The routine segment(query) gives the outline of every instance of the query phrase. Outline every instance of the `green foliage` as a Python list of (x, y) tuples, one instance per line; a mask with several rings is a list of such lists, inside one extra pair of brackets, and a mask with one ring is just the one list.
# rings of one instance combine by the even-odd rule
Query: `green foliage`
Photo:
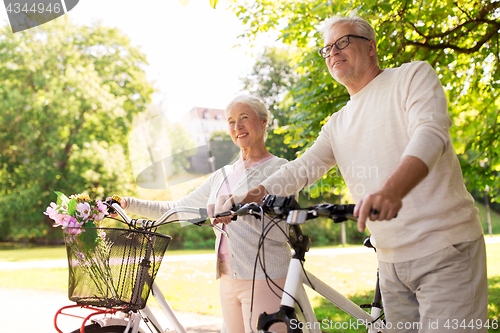
[(186, 171), (190, 168), (189, 152), (188, 148), (195, 147), (196, 143), (191, 139), (191, 137), (185, 128), (181, 124), (177, 123), (172, 125), (169, 132), (168, 131), (168, 136), (170, 140), (171, 146), (171, 153), (173, 157), (172, 164), (173, 169), (171, 170), (171, 174), (176, 175)]
[(210, 222), (206, 222), (205, 225), (200, 226), (192, 225), (187, 225), (182, 227), (177, 223), (166, 225), (159, 228), (159, 232), (166, 234), (172, 237), (172, 240), (169, 246), (170, 249), (209, 249), (213, 250), (215, 247), (215, 235), (213, 229), (207, 225)]
[(268, 122), (269, 130), (266, 145), (269, 151), (275, 155), (290, 160), (295, 159), (297, 151), (300, 149), (300, 145), (293, 144), (286, 138), (289, 134), (290, 113), (289, 110), (294, 108), (293, 101), (285, 98), (299, 76), (293, 72), (294, 60), (297, 56), (294, 53), (292, 48), (288, 49), (282, 49), (274, 47), (268, 47), (264, 51), (258, 58), (251, 71), (247, 76), (243, 78), (244, 88), (252, 94), (261, 98), (268, 108), (272, 116)]
[[(488, 230), (487, 217), (486, 207), (481, 203), (485, 203), (482, 201), (478, 202), (476, 198), (476, 202), (475, 206), (479, 209), (479, 214), (478, 212), (479, 219), (483, 227), (484, 234), (488, 234)], [(491, 205), (490, 207), (490, 215), (492, 230), (492, 234), (500, 234), (500, 214), (492, 209)]]
[(232, 141), (231, 137), (227, 131), (214, 131), (209, 140), (211, 154), (215, 157), (215, 170), (221, 168), (226, 165), (231, 164), (236, 160), (240, 151), (239, 147)]
[[(298, 49), (300, 55), (294, 70), (300, 77), (289, 92), (293, 107), (289, 107), (290, 126), (285, 138), (291, 145), (306, 148), (312, 144), (322, 126), (331, 114), (341, 109), (349, 99), (348, 91), (332, 79), (317, 51), (323, 44), (318, 28), (324, 19), (336, 14), (345, 15), (354, 12), (368, 20), (376, 30), (379, 59), (382, 68), (398, 66), (406, 62), (417, 60), (427, 61), (433, 66), (442, 82), (449, 100), (449, 112), (454, 124), (451, 132), (455, 149), (458, 154), (468, 188), (482, 190), (489, 186), (490, 196), (496, 201), (500, 201), (500, 153), (498, 125), (500, 121), (500, 57), (499, 52), (500, 2), (492, 0), (484, 1), (461, 1), (435, 0), (414, 2), (391, 0), (382, 2), (374, 0), (331, 1), (315, 0), (256, 0), (235, 8), (235, 13), (248, 28), (241, 37), (251, 41), (272, 29), (279, 31), (279, 40), (286, 45)], [(323, 182), (330, 182), (330, 188), (335, 188), (339, 177), (326, 177)]]
[[(342, 244), (341, 223), (334, 223), (331, 219), (323, 218), (316, 218), (305, 223), (302, 227), (303, 233), (309, 237), (311, 241), (311, 245), (315, 247), (324, 246), (330, 246), (334, 244)], [(326, 191), (314, 198), (308, 193), (306, 194), (300, 193), (299, 198), (299, 203), (301, 207), (306, 207), (324, 202), (335, 203), (339, 202), (338, 196), (329, 194), (330, 192)], [(357, 223), (352, 221), (344, 221), (346, 237), (346, 244), (361, 245), (368, 234), (362, 234), (357, 231)]]
[[(147, 109), (136, 116), (133, 121), (133, 131), (129, 137), (129, 154), (136, 178), (136, 182), (139, 186), (147, 188), (153, 184), (160, 186), (164, 186), (165, 176), (168, 178), (183, 173), (190, 168), (190, 149), (195, 148), (196, 145), (184, 127), (179, 124), (172, 124), (168, 118), (162, 114), (157, 106), (152, 105), (148, 105)], [(156, 163), (151, 165), (152, 160)]]
[[(291, 161), (301, 154), (305, 146), (314, 141), (320, 128), (310, 129), (311, 120), (296, 111), (297, 105), (294, 100), (295, 96), (291, 93), (300, 81), (301, 75), (293, 69), (297, 67), (296, 61), (300, 60), (300, 54), (296, 48), (284, 48), (268, 47), (258, 58), (249, 75), (243, 79), (245, 87), (249, 92), (263, 99), (272, 114), (271, 127), (266, 143), (269, 151), (278, 156)], [(344, 182), (338, 173), (337, 169), (333, 169), (321, 180), (304, 190), (309, 197), (322, 199), (323, 195), (338, 194), (342, 193)], [(324, 111), (323, 117), (329, 117), (328, 110)]]
[(0, 239), (31, 239), (49, 236), (54, 233), (60, 236), (60, 231), (52, 228), (52, 222), (42, 214), (49, 203), (55, 200), (54, 189), (69, 193), (88, 192), (89, 196), (96, 199), (113, 192), (125, 192), (131, 182), (129, 162), (127, 158), (127, 139), (133, 116), (144, 109), (153, 90), (147, 81), (144, 69), (147, 64), (145, 57), (139, 50), (131, 46), (129, 39), (117, 29), (107, 28), (98, 23), (88, 26), (78, 26), (63, 18), (13, 35), (8, 25), (0, 29), (0, 110), (0, 207)]

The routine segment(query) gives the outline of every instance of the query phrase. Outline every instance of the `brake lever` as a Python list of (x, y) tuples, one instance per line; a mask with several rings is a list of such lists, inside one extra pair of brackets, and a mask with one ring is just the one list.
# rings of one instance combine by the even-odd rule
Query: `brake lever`
[(216, 225), (212, 224), (209, 225), (214, 228), (223, 234), (228, 238), (229, 238), (229, 236), (227, 232), (221, 228)]

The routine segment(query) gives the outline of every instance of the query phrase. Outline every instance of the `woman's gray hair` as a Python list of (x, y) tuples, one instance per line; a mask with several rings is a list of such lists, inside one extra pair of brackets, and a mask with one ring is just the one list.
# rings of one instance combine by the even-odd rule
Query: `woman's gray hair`
[[(229, 110), (237, 104), (241, 104), (245, 105), (249, 107), (256, 112), (259, 118), (268, 122), (270, 115), (268, 110), (266, 106), (263, 101), (259, 98), (252, 95), (248, 95), (244, 94), (245, 95), (240, 95), (236, 97), (226, 106), (225, 111), (226, 119)], [(267, 137), (267, 126), (266, 131), (264, 135), (264, 141)]]
[(376, 41), (376, 35), (375, 31), (371, 25), (366, 21), (358, 15), (353, 14), (348, 17), (342, 16), (333, 16), (328, 19), (324, 21), (320, 29), (323, 36), (332, 29), (335, 25), (343, 23), (349, 23), (355, 27), (356, 34)]

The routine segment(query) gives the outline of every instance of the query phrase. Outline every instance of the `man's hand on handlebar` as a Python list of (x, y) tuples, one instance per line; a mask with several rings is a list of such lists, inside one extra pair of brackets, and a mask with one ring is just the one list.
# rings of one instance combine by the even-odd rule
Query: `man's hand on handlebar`
[(234, 205), (254, 202), (261, 203), (262, 199), (265, 195), (269, 194), (267, 190), (261, 185), (252, 189), (249, 192), (237, 195), (232, 195), (228, 196), (226, 201), (223, 204), (220, 211), (229, 211)]

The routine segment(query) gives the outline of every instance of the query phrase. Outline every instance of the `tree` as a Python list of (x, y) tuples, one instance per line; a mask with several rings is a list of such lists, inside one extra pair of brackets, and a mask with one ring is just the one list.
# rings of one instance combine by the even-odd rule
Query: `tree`
[(172, 124), (166, 116), (160, 112), (159, 107), (154, 105), (149, 105), (147, 109), (134, 118), (133, 125), (134, 130), (130, 133), (128, 142), (129, 154), (135, 180), (136, 183), (139, 187), (151, 189), (164, 189), (168, 182), (172, 182), (173, 177), (191, 171), (190, 158), (196, 148), (196, 144), (191, 138), (189, 134), (183, 126), (179, 124)]
[(298, 77), (293, 71), (294, 61), (297, 57), (292, 48), (288, 49), (273, 47), (267, 47), (257, 59), (249, 75), (243, 78), (244, 88), (254, 95), (259, 97), (263, 100), (271, 114), (271, 117), (268, 122), (269, 130), (266, 145), (271, 152), (277, 156), (290, 160), (295, 159), (297, 152), (303, 144), (295, 142), (293, 145), (287, 139), (290, 120), (290, 110), (294, 108), (293, 101), (287, 98)]
[(341, 2), (316, 0), (310, 1), (258, 0), (235, 8), (236, 14), (248, 28), (242, 37), (252, 40), (257, 36), (273, 29), (279, 30), (281, 42), (298, 48), (302, 55), (295, 70), (301, 77), (289, 94), (295, 105), (287, 138), (293, 144), (305, 142), (305, 148), (312, 144), (320, 128), (331, 114), (341, 109), (349, 99), (347, 91), (330, 77), (322, 60), (317, 51), (323, 42), (317, 28), (324, 19), (334, 14), (348, 15), (352, 11), (365, 18), (376, 28), (379, 58), (382, 68), (396, 66), (414, 60), (425, 60), (433, 66), (442, 82), (449, 100), (449, 110), (453, 123), (452, 133), (454, 148), (458, 154), (469, 190), (476, 189), (482, 191), (488, 186), (490, 190), (489, 195), (496, 201), (500, 201), (500, 153), (498, 124), (500, 120), (500, 55), (499, 51), (500, 5), (499, 1), (427, 0), (416, 2), (391, 0), (383, 2), (373, 0)]
[[(316, 133), (301, 132), (300, 138), (297, 134), (299, 124), (294, 124), (295, 118), (295, 111), (297, 106), (291, 93), (300, 81), (301, 75), (295, 70), (302, 54), (295, 47), (266, 47), (263, 53), (259, 55), (249, 75), (242, 79), (246, 90), (255, 95), (260, 97), (268, 107), (272, 115), (270, 122), (272, 126), (265, 144), (273, 154), (291, 161), (301, 154), (301, 150), (308, 145), (309, 140), (314, 140)], [(329, 176), (317, 182), (304, 190), (309, 197), (332, 200), (331, 194), (337, 195), (342, 192), (344, 181), (334, 172), (330, 172)], [(332, 189), (332, 183), (336, 185)]]
[(88, 26), (73, 25), (68, 19), (61, 18), (38, 27), (13, 34), (7, 26), (1, 29), (0, 46), (0, 110), (0, 217), (0, 239), (29, 239), (50, 235), (53, 231), (52, 222), (41, 214), (51, 201), (55, 200), (55, 189), (70, 194), (87, 191), (90, 196), (97, 198), (116, 191), (121, 192), (131, 183), (127, 146), (127, 137), (134, 115), (143, 110), (150, 99), (153, 89), (146, 79), (144, 69), (147, 64), (145, 57), (139, 50), (131, 46), (129, 39), (116, 29), (104, 27), (99, 23)]
[(210, 152), (211, 156), (214, 157), (214, 169), (217, 170), (229, 164), (234, 163), (240, 152), (240, 149), (235, 145), (227, 131), (214, 131), (211, 135), (209, 140)]

